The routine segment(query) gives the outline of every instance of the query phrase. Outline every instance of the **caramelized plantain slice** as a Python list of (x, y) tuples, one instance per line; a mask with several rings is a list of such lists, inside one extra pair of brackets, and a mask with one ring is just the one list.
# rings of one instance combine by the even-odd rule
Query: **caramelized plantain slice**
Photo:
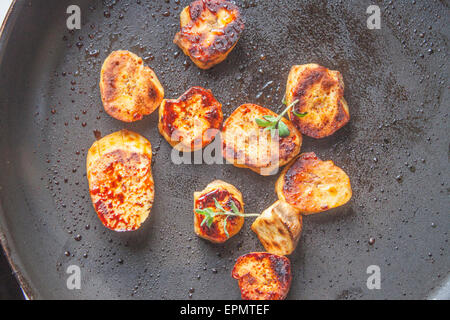
[(279, 255), (290, 255), (295, 249), (298, 243), (302, 229), (302, 217), (297, 209), (285, 202), (279, 200), (261, 214), (252, 225), (251, 228), (257, 235), (267, 252)]
[(200, 87), (191, 88), (179, 98), (175, 100), (163, 100), (159, 110), (159, 122), (158, 127), (161, 134), (175, 149), (187, 152), (195, 151), (203, 148), (211, 142), (222, 127), (223, 118), (222, 105), (215, 99), (210, 90), (207, 90)]
[(288, 258), (281, 256), (268, 253), (252, 253), (239, 257), (232, 271), (232, 278), (237, 279), (241, 292), (242, 299), (247, 300), (282, 300), (286, 298), (290, 288), (292, 279), (290, 262)]
[(301, 155), (287, 167), (283, 171), (276, 184), (276, 191), (280, 200), (285, 201), (299, 210), (304, 214), (311, 214), (321, 212), (344, 205), (352, 198), (352, 191), (348, 175), (331, 161), (322, 161), (313, 153), (306, 153)]
[(180, 24), (181, 28), (174, 38), (174, 43), (178, 45), (183, 51), (200, 69), (208, 69), (225, 60), (228, 55), (236, 45), (244, 28), (244, 22), (241, 16), (239, 8), (234, 4), (228, 1), (222, 0), (195, 0), (180, 13)]
[(129, 51), (122, 50), (112, 52), (104, 62), (101, 70), (100, 89), (103, 105), (106, 112), (111, 116), (119, 120), (126, 122), (133, 122), (142, 119), (144, 115), (148, 115), (158, 108), (164, 96), (164, 90), (153, 70), (145, 66), (142, 59)]
[(154, 183), (151, 170), (152, 151), (150, 142), (139, 134), (126, 130), (122, 130), (111, 134), (95, 142), (88, 151), (87, 160), (87, 175), (92, 202), (99, 218), (106, 227), (115, 231), (131, 231), (139, 228), (149, 215), (154, 199)]
[(265, 117), (278, 117), (275, 113), (270, 110), (254, 104), (244, 104), (235, 110), (229, 118), (225, 121), (222, 133), (222, 148), (224, 158), (237, 167), (248, 168), (262, 175), (272, 175), (277, 172), (279, 168), (291, 161), (300, 151), (302, 143), (302, 136), (289, 120), (282, 118), (283, 122), (289, 130), (289, 135), (285, 137), (281, 138), (277, 135), (272, 137), (270, 132), (265, 130), (256, 123), (256, 119), (262, 119)]
[[(299, 129), (301, 133), (314, 138), (320, 139), (331, 135), (348, 123), (350, 119), (349, 109), (346, 101), (344, 98), (344, 84), (342, 75), (337, 71), (332, 71), (316, 64), (292, 66), (288, 79), (286, 91), (286, 102), (289, 104), (299, 99), (299, 103), (289, 112), (289, 117), (295, 126)], [(303, 117), (298, 117), (293, 113), (308, 113)]]
[[(238, 233), (244, 224), (244, 217), (236, 216), (230, 216), (225, 223), (226, 215), (216, 215), (210, 227), (203, 221), (205, 217), (195, 211), (198, 209), (204, 209), (209, 208), (216, 212), (218, 211), (216, 207), (214, 199), (226, 210), (232, 210), (232, 202), (240, 212), (244, 214), (244, 204), (241, 192), (232, 185), (220, 180), (216, 180), (209, 184), (203, 191), (194, 193), (194, 229), (196, 234), (200, 237), (215, 243), (223, 243)], [(225, 233), (225, 226), (227, 231)]]

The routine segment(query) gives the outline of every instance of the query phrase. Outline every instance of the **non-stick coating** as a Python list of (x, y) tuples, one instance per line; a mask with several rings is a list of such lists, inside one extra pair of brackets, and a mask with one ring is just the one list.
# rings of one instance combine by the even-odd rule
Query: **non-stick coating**
[[(1, 37), (0, 94), (0, 198), (2, 206), (0, 217), (3, 242), (28, 294), (35, 298), (126, 298), (185, 299), (192, 293), (192, 299), (240, 299), (239, 288), (229, 274), (237, 257), (263, 248), (250, 228), (251, 220), (247, 221), (239, 234), (223, 245), (215, 245), (196, 237), (193, 231), (193, 192), (202, 189), (214, 179), (223, 179), (242, 190), (247, 212), (260, 212), (275, 201), (274, 183), (277, 177), (261, 177), (251, 171), (227, 165), (174, 165), (170, 158), (171, 148), (157, 131), (157, 112), (133, 124), (120, 123), (103, 112), (98, 85), (101, 63), (112, 50), (127, 49), (143, 57), (161, 80), (168, 98), (176, 98), (191, 86), (199, 85), (211, 90), (223, 104), (226, 117), (241, 104), (251, 102), (279, 111), (288, 73), (291, 65), (315, 62), (343, 73), (352, 121), (332, 137), (322, 140), (304, 139), (303, 151), (314, 151), (323, 159), (331, 159), (351, 176), (354, 197), (348, 205), (327, 213), (306, 217), (299, 246), (291, 258), (293, 278), (289, 299), (423, 298), (443, 282), (449, 272), (449, 188), (448, 60), (449, 10), (447, 1), (302, 1), (298, 0), (264, 1), (237, 1), (246, 19), (246, 29), (237, 46), (225, 62), (208, 71), (198, 70), (171, 41), (179, 27), (178, 14), (189, 1), (92, 1), (17, 1)], [(105, 135), (123, 128), (133, 130), (147, 137), (153, 145), (154, 157), (153, 171), (156, 189), (155, 202), (150, 218), (138, 232), (116, 233), (104, 228), (95, 213), (89, 197), (85, 166), (86, 152), (95, 140), (94, 129)], [(66, 28), (66, 7), (78, 3), (82, 14), (82, 29), (71, 33)], [(382, 12), (382, 30), (368, 30), (366, 9), (371, 3), (379, 4)], [(80, 265), (82, 278), (81, 290), (67, 290), (68, 265)], [(366, 270), (371, 264), (381, 267), (381, 290), (368, 290)]]

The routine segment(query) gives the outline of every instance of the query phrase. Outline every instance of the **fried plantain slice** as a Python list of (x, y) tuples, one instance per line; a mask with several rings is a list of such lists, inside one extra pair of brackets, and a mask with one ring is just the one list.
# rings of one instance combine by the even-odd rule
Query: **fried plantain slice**
[(295, 249), (298, 243), (302, 229), (302, 217), (298, 209), (295, 208), (284, 201), (278, 200), (261, 214), (254, 222), (251, 227), (251, 228), (257, 235), (267, 252), (279, 255), (290, 255)]
[(180, 13), (180, 24), (181, 28), (174, 38), (174, 43), (178, 45), (183, 51), (200, 69), (208, 69), (225, 60), (228, 55), (236, 45), (244, 28), (244, 22), (241, 16), (239, 8), (234, 4), (228, 1), (222, 0), (195, 0)]
[(321, 212), (344, 205), (352, 198), (352, 191), (348, 175), (331, 161), (322, 161), (313, 153), (305, 153), (301, 155), (287, 167), (283, 171), (276, 183), (276, 191), (280, 200), (286, 201), (291, 205), (300, 210), (302, 214), (312, 214)]
[(131, 231), (139, 228), (149, 215), (154, 199), (154, 183), (151, 170), (152, 152), (150, 142), (139, 134), (126, 130), (121, 130), (104, 137), (94, 143), (88, 151), (87, 160), (87, 177), (89, 184), (89, 189), (93, 205), (99, 218), (106, 227), (115, 231)]
[(266, 116), (276, 117), (278, 115), (270, 110), (254, 104), (244, 104), (235, 110), (229, 118), (225, 121), (222, 133), (222, 148), (224, 158), (237, 167), (248, 168), (262, 175), (272, 175), (277, 172), (279, 168), (291, 161), (300, 151), (302, 143), (302, 136), (289, 120), (282, 118), (282, 120), (290, 132), (289, 136), (281, 138), (277, 135), (272, 137), (270, 132), (265, 130), (256, 123), (257, 118), (261, 119)]
[[(308, 64), (292, 66), (288, 79), (286, 91), (286, 101), (289, 104), (299, 99), (299, 103), (289, 112), (289, 117), (295, 126), (299, 129), (302, 134), (318, 139), (324, 138), (333, 134), (349, 122), (350, 118), (349, 109), (346, 101), (344, 97), (344, 84), (342, 75), (337, 71), (331, 71), (326, 68), (316, 64)], [(293, 112), (300, 113), (308, 113), (303, 117), (296, 117)]]
[(229, 216), (226, 223), (226, 226), (229, 238), (224, 230), (226, 215), (216, 215), (211, 226), (208, 227), (206, 223), (202, 225), (203, 221), (205, 217), (195, 211), (198, 209), (204, 209), (209, 208), (216, 212), (218, 211), (216, 207), (214, 199), (216, 199), (225, 210), (232, 210), (231, 202), (233, 202), (239, 212), (244, 213), (244, 204), (241, 192), (232, 185), (220, 180), (216, 180), (209, 184), (203, 191), (194, 193), (194, 229), (196, 234), (200, 237), (215, 243), (223, 243), (238, 233), (244, 224), (244, 217), (236, 216)]
[(158, 127), (161, 134), (175, 149), (187, 152), (195, 151), (203, 148), (211, 142), (222, 127), (223, 118), (222, 105), (216, 100), (211, 91), (198, 87), (192, 87), (178, 99), (174, 100), (164, 99), (159, 110), (159, 122)]
[(288, 258), (281, 256), (268, 253), (250, 253), (238, 258), (236, 263), (232, 271), (232, 278), (237, 279), (241, 292), (242, 300), (282, 300), (286, 298), (290, 288), (292, 279), (290, 262)]
[(123, 50), (112, 52), (104, 62), (101, 70), (100, 89), (103, 105), (106, 112), (111, 116), (119, 120), (126, 122), (133, 122), (142, 119), (144, 115), (148, 115), (158, 108), (164, 96), (164, 90), (153, 70), (144, 65), (142, 58), (128, 51)]

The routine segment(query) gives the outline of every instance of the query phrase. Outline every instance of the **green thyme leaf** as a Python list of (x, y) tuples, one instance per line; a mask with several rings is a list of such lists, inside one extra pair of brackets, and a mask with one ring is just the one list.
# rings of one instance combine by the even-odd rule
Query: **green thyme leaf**
[(302, 118), (308, 115), (308, 112), (303, 113), (299, 113), (294, 110), (296, 109), (293, 109), (292, 112), (294, 115), (300, 118)]
[(239, 214), (237, 213), (241, 213), (240, 212), (234, 202), (235, 201), (231, 201), (231, 205), (230, 205), (233, 212)]
[(263, 116), (264, 119), (270, 122), (273, 122), (277, 120), (277, 117), (269, 115), (267, 115)]
[(279, 136), (283, 138), (289, 136), (290, 134), (290, 132), (288, 126), (282, 121), (280, 121), (278, 127), (279, 132)]
[(255, 122), (259, 125), (257, 126), (263, 127), (267, 127), (271, 125), (271, 121), (270, 123), (269, 121), (257, 118), (256, 120), (255, 118)]
[(214, 198), (215, 205), (218, 210), (222, 211), (226, 211), (217, 200), (218, 199)]
[[(275, 116), (267, 115), (263, 116), (263, 120), (258, 118), (254, 121), (261, 127), (265, 128), (264, 132), (265, 131), (270, 130), (272, 138), (275, 138), (278, 132), (279, 137), (282, 138), (286, 137), (290, 135), (290, 131), (288, 127), (282, 120), (282, 119), (287, 112), (299, 102), (299, 100), (296, 100), (288, 106), (285, 109), (281, 114), (276, 117)], [(285, 96), (283, 99), (283, 104), (287, 104)], [(300, 118), (306, 116), (306, 114), (301, 114)], [(298, 116), (295, 111), (294, 110), (294, 114)]]
[(212, 209), (208, 208), (202, 210), (200, 209), (194, 210), (197, 211), (195, 212), (204, 216), (204, 218), (201, 224), (202, 227), (205, 224), (207, 224), (208, 228), (211, 227), (212, 224), (214, 220), (214, 218), (216, 214)]
[(224, 221), (223, 225), (224, 231), (227, 237), (228, 238), (229, 238), (229, 234), (227, 228), (227, 223), (229, 216), (227, 216)]

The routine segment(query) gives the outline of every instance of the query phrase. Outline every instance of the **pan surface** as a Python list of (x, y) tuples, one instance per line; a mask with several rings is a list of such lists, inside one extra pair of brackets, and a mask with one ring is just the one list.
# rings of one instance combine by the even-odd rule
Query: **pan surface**
[[(31, 298), (61, 299), (94, 298), (184, 299), (240, 299), (239, 287), (230, 275), (235, 259), (243, 254), (263, 249), (247, 221), (240, 233), (223, 245), (214, 245), (196, 237), (193, 231), (193, 191), (201, 190), (214, 179), (222, 179), (242, 190), (247, 212), (260, 212), (275, 201), (274, 183), (277, 177), (261, 177), (250, 171), (227, 165), (174, 165), (171, 160), (171, 148), (157, 131), (157, 112), (133, 124), (120, 123), (103, 112), (98, 85), (101, 63), (112, 50), (127, 49), (141, 56), (157, 74), (169, 98), (176, 98), (191, 86), (199, 85), (211, 90), (224, 107), (226, 117), (242, 103), (257, 103), (279, 112), (288, 73), (291, 65), (315, 62), (342, 72), (346, 85), (345, 96), (349, 104), (352, 118), (350, 123), (331, 137), (323, 140), (304, 139), (303, 152), (315, 151), (322, 159), (331, 159), (351, 177), (354, 196), (348, 205), (327, 213), (306, 217), (299, 246), (291, 258), (294, 281), (288, 299), (375, 299), (424, 298), (443, 283), (449, 272), (449, 139), (448, 40), (450, 20), (448, 1), (304, 1), (300, 0), (262, 1), (237, 1), (246, 19), (246, 29), (237, 46), (225, 62), (208, 71), (198, 70), (171, 41), (179, 27), (178, 14), (189, 1), (182, 0), (58, 1), (19, 1), (11, 11), (0, 40), (0, 235), (3, 245), (27, 295)], [(139, 132), (151, 141), (154, 153), (155, 202), (150, 217), (139, 231), (128, 233), (115, 233), (104, 228), (95, 213), (89, 197), (85, 166), (86, 152), (95, 140), (94, 131), (105, 135), (124, 128)], [(81, 8), (82, 28), (71, 33), (66, 26), (66, 8), (75, 3)], [(381, 7), (381, 30), (368, 30), (366, 9), (374, 2)], [(69, 290), (66, 285), (69, 265), (79, 266), (81, 271), (81, 290)], [(367, 289), (367, 267), (378, 265), (381, 271), (381, 290)]]

